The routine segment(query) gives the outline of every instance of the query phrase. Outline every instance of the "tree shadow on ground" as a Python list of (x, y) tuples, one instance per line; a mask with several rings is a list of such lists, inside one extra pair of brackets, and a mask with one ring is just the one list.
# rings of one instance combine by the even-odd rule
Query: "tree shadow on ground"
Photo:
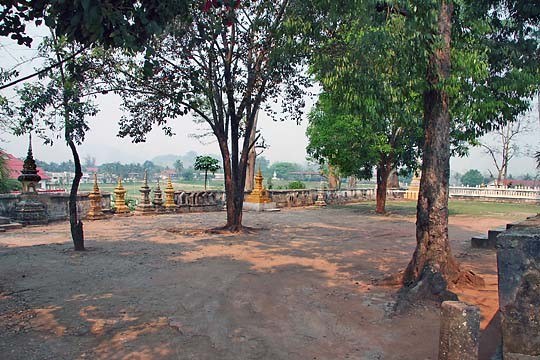
[[(205, 221), (195, 217), (169, 217), (150, 219), (129, 219), (126, 223), (116, 220), (87, 226), (87, 245), (91, 251), (81, 253), (73, 252), (67, 238), (65, 243), (30, 247), (0, 248), (0, 282), (3, 286), (0, 302), (1, 317), (0, 346), (14, 359), (68, 358), (73, 359), (246, 359), (364, 358), (411, 359), (436, 357), (438, 341), (438, 310), (431, 308), (414, 309), (411, 313), (389, 319), (385, 316), (397, 289), (370, 285), (370, 279), (403, 269), (414, 249), (414, 224), (408, 219), (394, 219), (377, 223), (379, 217), (359, 216), (355, 211), (328, 208), (323, 211), (294, 211), (277, 214), (246, 214), (245, 219), (249, 226), (269, 229), (254, 233), (230, 236), (202, 233), (170, 233), (165, 230), (172, 227), (190, 229), (212, 227), (223, 214), (206, 215)], [(452, 243), (469, 253), (461, 236), (471, 234), (469, 229), (455, 229), (459, 236)], [(480, 263), (493, 260), (479, 252), (476, 258), (466, 258), (486, 270), (494, 266)]]

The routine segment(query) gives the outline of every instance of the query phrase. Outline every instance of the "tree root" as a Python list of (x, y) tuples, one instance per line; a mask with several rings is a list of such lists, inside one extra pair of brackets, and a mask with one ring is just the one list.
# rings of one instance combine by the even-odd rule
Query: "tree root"
[(399, 286), (403, 284), (404, 272), (403, 270), (399, 272), (394, 274), (391, 274), (379, 279), (375, 279), (371, 281), (372, 284), (378, 286)]
[(259, 229), (254, 228), (245, 226), (231, 226), (225, 225), (225, 226), (209, 229), (205, 231), (206, 233), (211, 234), (255, 234)]
[(457, 276), (448, 283), (441, 272), (435, 270), (430, 266), (426, 266), (423, 271), (419, 280), (407, 285), (403, 284), (403, 272), (402, 272), (382, 280), (389, 279), (387, 283), (391, 280), (401, 280), (402, 287), (398, 292), (398, 298), (394, 310), (397, 313), (403, 313), (407, 311), (415, 305), (424, 303), (430, 301), (438, 305), (445, 301), (459, 301), (458, 296), (451, 290), (463, 286), (476, 288), (486, 286), (483, 278), (469, 270), (463, 270), (458, 272)]
[(466, 287), (479, 288), (485, 287), (485, 282), (483, 278), (479, 275), (475, 273), (471, 270), (462, 270), (454, 281), (452, 281), (449, 285), (450, 288)]

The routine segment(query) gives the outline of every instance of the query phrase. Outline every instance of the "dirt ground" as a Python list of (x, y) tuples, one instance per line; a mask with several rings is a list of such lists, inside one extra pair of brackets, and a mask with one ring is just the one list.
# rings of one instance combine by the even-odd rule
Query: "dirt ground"
[[(414, 249), (414, 218), (400, 215), (378, 216), (355, 207), (340, 207), (293, 209), (270, 213), (244, 213), (244, 224), (259, 229), (252, 234), (234, 235), (207, 234), (201, 230), (224, 224), (225, 213), (212, 213), (109, 218), (101, 221), (85, 222), (87, 252), (73, 252), (67, 222), (37, 227), (29, 227), (0, 234), (0, 359), (106, 359), (110, 360), (189, 359), (437, 359), (440, 309), (423, 306), (406, 314), (390, 316), (397, 288), (372, 286), (371, 281), (402, 270), (409, 260)], [(461, 299), (481, 306), (483, 328), (487, 326), (497, 308), (495, 250), (470, 249), (470, 237), (506, 223), (509, 219), (456, 217), (450, 219), (450, 234), (454, 252), (462, 265), (482, 275), (486, 281), (485, 289), (459, 289)]]

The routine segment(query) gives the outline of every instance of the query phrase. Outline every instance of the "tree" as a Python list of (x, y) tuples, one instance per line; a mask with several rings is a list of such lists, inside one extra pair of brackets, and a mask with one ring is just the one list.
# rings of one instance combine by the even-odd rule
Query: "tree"
[(509, 162), (520, 152), (519, 142), (518, 138), (520, 134), (529, 132), (529, 125), (525, 118), (521, 118), (515, 121), (507, 123), (494, 130), (493, 133), (495, 139), (492, 141), (487, 140), (480, 142), (481, 145), (490, 156), (497, 171), (497, 185), (505, 184), (507, 179)]
[(214, 173), (221, 168), (221, 167), (218, 160), (209, 156), (198, 156), (195, 160), (194, 169), (196, 170), (205, 171), (205, 191), (207, 187), (207, 175), (209, 171), (213, 173)]
[(372, 177), (374, 167), (377, 174), (377, 213), (384, 213), (388, 179), (394, 168), (400, 167), (406, 172), (416, 169), (422, 139), (421, 118), (421, 98), (418, 88), (419, 79), (409, 76), (416, 58), (408, 56), (395, 56), (405, 51), (411, 37), (407, 24), (402, 17), (381, 18), (376, 17), (342, 23), (311, 61), (311, 70), (322, 84), (325, 91), (319, 98), (316, 108), (310, 113), (307, 134), (309, 139), (308, 154), (320, 162), (327, 162), (344, 176), (352, 176), (368, 179)]
[(273, 174), (270, 170), (269, 166), (270, 162), (266, 157), (262, 156), (257, 156), (256, 159), (256, 169), (260, 169), (262, 174), (266, 179), (271, 178)]
[[(358, 46), (358, 52), (385, 57), (385, 52), (395, 54), (387, 59), (414, 59), (395, 79), (406, 84), (395, 88), (409, 88), (421, 95), (423, 123), (422, 156), (422, 177), (417, 208), (417, 246), (410, 262), (401, 279), (404, 286), (402, 291), (403, 297), (444, 299), (456, 297), (447, 289), (463, 281), (477, 280), (469, 272), (461, 271), (451, 252), (448, 239), (448, 192), (449, 162), (451, 151), (464, 155), (467, 150), (465, 142), (472, 142), (479, 136), (507, 121), (513, 120), (527, 108), (527, 99), (538, 83), (537, 46), (535, 40), (519, 30), (525, 21), (510, 22), (493, 15), (495, 10), (505, 7), (497, 1), (488, 1), (477, 7), (476, 3), (460, 1), (457, 7), (450, 1), (414, 1), (379, 3), (371, 9), (356, 9), (355, 13), (374, 17), (381, 16), (390, 23), (403, 24), (402, 45), (397, 40), (394, 46), (385, 47), (389, 35), (399, 37), (395, 27), (369, 43), (374, 47), (380, 46), (384, 50), (381, 55), (358, 41), (352, 43)], [(328, 78), (333, 84), (341, 72), (350, 74), (349, 68), (361, 69), (363, 63), (345, 56)], [(334, 36), (335, 31), (329, 34), (327, 55), (340, 59), (345, 42)], [(336, 98), (343, 102), (350, 102), (340, 83)], [(343, 82), (351, 90), (355, 84), (355, 78), (343, 77)], [(356, 35), (371, 31), (371, 22), (367, 28), (360, 28)], [(368, 103), (380, 113), (386, 116), (387, 108), (378, 108)], [(341, 30), (348, 23), (340, 21), (335, 28)], [(393, 67), (383, 61), (382, 71)], [(376, 66), (377, 62), (368, 58), (369, 66)], [(323, 83), (327, 92), (336, 90)], [(355, 115), (349, 108), (344, 115)], [(379, 14), (372, 14), (376, 8)], [(379, 80), (385, 78), (376, 74)]]
[[(94, 87), (96, 76), (95, 66), (89, 53), (81, 52), (79, 46), (67, 43), (64, 38), (57, 38), (54, 34), (51, 38), (45, 39), (40, 49), (41, 55), (45, 57), (47, 62), (62, 62), (55, 69), (48, 72), (46, 84), (38, 83), (33, 84), (27, 83), (21, 88), (16, 90), (20, 102), (13, 111), (20, 121), (20, 126), (14, 131), (18, 135), (32, 131), (42, 137), (45, 143), (53, 145), (53, 137), (59, 137), (58, 132), (63, 130), (63, 138), (72, 153), (73, 158), (75, 175), (71, 186), (68, 206), (71, 232), (75, 251), (85, 251), (83, 225), (77, 210), (77, 195), (82, 173), (81, 163), (77, 148), (84, 140), (85, 134), (88, 129), (87, 118), (96, 115), (98, 109), (89, 98), (95, 91)], [(81, 54), (76, 58), (72, 57), (76, 53)], [(69, 57), (70, 60), (62, 61)]]
[(96, 158), (89, 155), (88, 155), (84, 157), (84, 166), (85, 168), (94, 167), (96, 166)]
[(4, 153), (0, 148), (0, 193), (7, 193), (11, 191), (15, 188), (17, 188), (17, 184), (21, 185), (18, 181), (14, 181), (10, 179), (10, 172), (8, 168), (7, 169), (6, 158), (4, 157)]
[(182, 161), (179, 159), (174, 162), (174, 168), (177, 175), (180, 175), (182, 172), (184, 168)]
[(190, 10), (190, 21), (174, 21), (161, 36), (155, 38), (151, 45), (153, 51), (146, 54), (146, 59), (133, 58), (117, 70), (123, 75), (116, 78), (116, 85), (124, 100), (123, 106), (129, 111), (129, 115), (121, 119), (120, 136), (131, 136), (135, 142), (144, 141), (146, 133), (156, 124), (172, 135), (168, 122), (191, 112), (206, 123), (217, 140), (223, 161), (227, 212), (227, 223), (224, 228), (230, 231), (240, 231), (242, 227), (242, 211), (247, 162), (250, 149), (255, 145), (250, 139), (256, 114), (260, 107), (272, 99), (283, 99), (281, 116), (299, 119), (303, 101), (301, 94), (302, 87), (307, 81), (307, 77), (302, 76), (300, 65), (306, 53), (310, 50), (308, 42), (299, 36), (299, 30), (311, 31), (311, 22), (301, 21), (299, 16), (306, 10), (305, 2), (286, 0), (274, 2), (257, 0), (248, 2), (230, 1), (194, 1)]
[[(461, 282), (473, 282), (477, 280), (472, 274), (461, 270), (451, 252), (448, 239), (448, 190), (451, 120), (450, 111), (451, 93), (462, 105), (468, 101), (473, 105), (470, 110), (456, 116), (463, 129), (470, 129), (461, 133), (468, 136), (480, 134), (507, 121), (513, 120), (526, 109), (525, 102), (538, 82), (538, 67), (532, 68), (538, 47), (533, 44), (538, 40), (524, 38), (524, 29), (537, 18), (538, 14), (526, 18), (520, 17), (526, 14), (514, 8), (515, 3), (489, 1), (479, 6), (477, 1), (460, 3), (456, 9), (452, 1), (442, 0), (436, 6), (436, 19), (427, 18), (425, 34), (432, 35), (427, 38), (429, 59), (427, 65), (426, 88), (423, 93), (424, 99), (424, 143), (421, 181), (417, 209), (417, 246), (403, 277), (404, 288), (402, 294), (416, 298), (429, 297), (439, 300), (457, 297), (447, 289)], [(459, 81), (458, 77), (451, 77), (452, 52), (451, 37), (453, 24), (455, 31), (463, 42), (462, 47), (470, 47), (474, 54), (478, 54), (478, 46), (491, 49), (495, 53), (523, 46), (527, 47), (521, 55), (509, 58), (488, 57), (486, 61), (490, 72), (488, 81)], [(495, 94), (495, 89), (504, 90), (504, 86), (499, 82), (503, 77), (509, 80), (517, 76), (524, 82), (517, 87)], [(468, 86), (478, 90), (465, 92), (468, 96), (456, 97), (456, 89), (462, 90)], [(465, 53), (455, 61), (467, 61), (473, 69), (475, 65)], [(478, 101), (478, 93), (482, 96), (485, 103)], [(501, 93), (507, 98), (500, 104)], [(500, 19), (508, 15), (512, 20)], [(493, 7), (501, 11), (494, 14)], [(489, 103), (493, 108), (482, 107)], [(461, 11), (455, 17), (454, 10)], [(482, 27), (488, 31), (481, 32)]]
[(182, 171), (181, 175), (184, 180), (189, 181), (193, 180), (194, 176), (194, 168), (191, 166)]
[(537, 151), (535, 155), (537, 165), (536, 166), (537, 169), (540, 169), (540, 151)]
[(461, 177), (461, 182), (463, 185), (470, 186), (477, 186), (483, 184), (484, 180), (484, 176), (479, 171), (475, 169), (471, 169), (466, 172)]
[[(153, 36), (162, 32), (163, 28), (173, 19), (186, 16), (189, 0), (165, 0), (161, 1), (145, 0), (137, 2), (137, 7), (129, 0), (90, 0), (84, 1), (40, 0), (26, 1), (4, 0), (0, 9), (0, 36), (9, 36), (20, 44), (30, 46), (33, 40), (26, 32), (26, 25), (33, 22), (37, 26), (45, 24), (54, 31), (54, 36), (83, 45), (82, 49), (98, 46), (106, 48), (119, 48), (135, 51), (152, 50), (147, 48), (148, 40)], [(79, 53), (75, 53), (68, 57), (49, 64), (44, 68), (30, 75), (19, 78), (9, 83), (0, 85), (0, 89), (14, 85), (20, 82), (45, 73), (66, 61), (75, 58)], [(9, 78), (18, 76), (18, 72), (11, 72)]]

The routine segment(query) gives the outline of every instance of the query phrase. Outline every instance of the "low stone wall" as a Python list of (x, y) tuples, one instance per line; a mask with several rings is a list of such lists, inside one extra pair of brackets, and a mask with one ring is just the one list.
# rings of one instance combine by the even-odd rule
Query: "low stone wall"
[[(300, 189), (298, 190), (268, 190), (269, 195), (273, 202), (275, 202), (277, 207), (297, 207), (313, 205), (317, 199), (319, 190), (315, 189)], [(325, 201), (328, 205), (335, 204), (341, 204), (364, 201), (375, 199), (375, 189), (349, 189), (347, 190), (324, 190), (324, 197)]]
[(513, 226), (510, 229), (500, 234), (497, 239), (497, 248), (499, 304), (502, 321), (503, 358), (512, 360), (523, 359), (540, 359), (540, 215)]
[(175, 191), (174, 200), (177, 207), (175, 211), (180, 213), (191, 212), (198, 212), (221, 211), (223, 208), (225, 201), (225, 196), (223, 191), (201, 191), (197, 192), (191, 191)]
[[(225, 204), (225, 193), (222, 191), (205, 191), (201, 192), (175, 191), (175, 203), (179, 207), (178, 212), (211, 211), (212, 208), (218, 209), (222, 209)], [(294, 190), (268, 190), (269, 196), (278, 208), (293, 207), (298, 207), (314, 205), (319, 193), (318, 189), (296, 189)], [(363, 201), (374, 200), (376, 196), (375, 189), (366, 189), (325, 190), (324, 191), (325, 202), (329, 205), (351, 203)], [(403, 199), (405, 190), (391, 189), (387, 193), (387, 199)]]
[[(39, 193), (37, 199), (44, 205), (48, 220), (49, 221), (69, 220), (69, 208), (68, 210), (69, 197), (69, 193)], [(20, 195), (16, 194), (0, 194), (0, 216), (15, 219), (15, 208), (20, 199)], [(83, 219), (90, 207), (90, 201), (88, 197), (89, 193), (79, 193), (77, 198), (78, 208), (78, 212)], [(102, 209), (110, 209), (111, 197), (111, 193), (102, 193)]]

